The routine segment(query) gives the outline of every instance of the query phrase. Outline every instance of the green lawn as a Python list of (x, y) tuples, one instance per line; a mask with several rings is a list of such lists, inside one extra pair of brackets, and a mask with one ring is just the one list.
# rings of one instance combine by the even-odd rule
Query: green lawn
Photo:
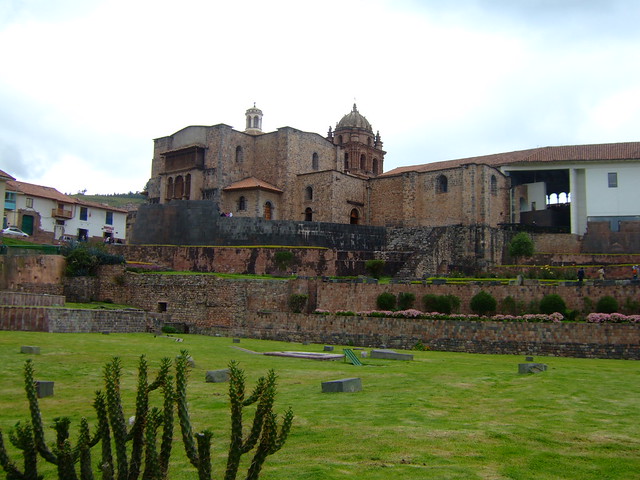
[[(183, 343), (146, 334), (57, 334), (0, 332), (0, 361), (4, 364), (0, 392), (0, 427), (6, 434), (17, 421), (29, 418), (22, 383), (22, 369), (27, 356), (19, 353), (21, 345), (40, 345), (42, 354), (34, 357), (37, 379), (55, 381), (55, 396), (39, 401), (46, 426), (58, 415), (71, 415), (74, 442), (80, 415), (88, 416), (93, 427), (95, 421), (91, 404), (95, 390), (102, 388), (102, 367), (115, 354), (122, 358), (124, 369), (125, 416), (133, 415), (137, 360), (140, 354), (147, 355), (153, 375), (162, 357), (173, 357), (186, 348), (197, 362), (192, 372), (189, 391), (191, 413), (198, 429), (211, 428), (214, 432), (214, 478), (220, 478), (225, 464), (229, 428), (226, 384), (204, 383), (205, 370), (224, 368), (231, 359), (239, 361), (247, 376), (249, 391), (257, 378), (273, 367), (280, 378), (276, 410), (282, 413), (289, 404), (296, 415), (290, 437), (282, 450), (267, 459), (261, 478), (265, 480), (325, 480), (353, 478), (372, 480), (409, 479), (568, 479), (640, 479), (640, 362), (535, 357), (550, 367), (544, 374), (518, 375), (518, 366), (525, 358), (516, 356), (415, 352), (414, 362), (366, 359), (362, 368), (343, 363), (255, 355), (233, 347), (238, 346), (258, 352), (286, 350), (322, 351), (323, 345), (290, 344), (246, 339), (235, 345), (231, 339), (185, 335)], [(322, 394), (320, 382), (356, 376), (362, 378), (363, 392), (349, 394)], [(180, 440), (175, 441), (171, 472), (171, 480), (198, 478), (184, 457)], [(53, 430), (47, 429), (48, 440), (53, 441)], [(99, 448), (94, 450), (94, 461), (99, 458)], [(52, 468), (46, 478), (55, 478)], [(176, 440), (181, 436), (176, 424)]]

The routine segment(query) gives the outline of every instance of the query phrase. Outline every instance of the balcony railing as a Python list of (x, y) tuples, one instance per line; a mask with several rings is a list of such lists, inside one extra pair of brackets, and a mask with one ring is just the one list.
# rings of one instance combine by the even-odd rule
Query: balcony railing
[(67, 210), (60, 208), (55, 208), (57, 209), (52, 209), (52, 217), (57, 218), (67, 219), (71, 219), (72, 217), (72, 212), (71, 210)]

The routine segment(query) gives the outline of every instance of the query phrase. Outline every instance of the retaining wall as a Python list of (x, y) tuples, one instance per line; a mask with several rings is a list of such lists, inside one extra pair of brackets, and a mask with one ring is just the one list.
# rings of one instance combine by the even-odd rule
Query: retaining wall
[(213, 328), (200, 330), (204, 333), (294, 342), (308, 341), (318, 343), (375, 347), (385, 346), (390, 348), (411, 349), (419, 342), (433, 350), (473, 353), (554, 356), (640, 360), (640, 325), (624, 324), (576, 324), (568, 323), (554, 324), (507, 322), (484, 322), (437, 320), (420, 320), (353, 316), (309, 315), (278, 312), (255, 312), (247, 314), (245, 321), (230, 328)]
[(2, 305), (0, 309), (0, 330), (23, 331), (38, 331), (54, 333), (94, 333), (105, 332), (120, 333), (159, 332), (163, 324), (170, 321), (170, 315), (133, 310), (90, 310)]

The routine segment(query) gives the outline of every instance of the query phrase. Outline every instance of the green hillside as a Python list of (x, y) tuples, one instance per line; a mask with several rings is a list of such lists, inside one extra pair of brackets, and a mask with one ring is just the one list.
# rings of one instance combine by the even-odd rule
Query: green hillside
[(146, 203), (146, 197), (137, 191), (136, 193), (130, 192), (129, 193), (117, 194), (92, 195), (82, 194), (81, 193), (70, 195), (75, 198), (81, 199), (86, 201), (105, 204), (112, 207), (121, 208), (128, 208), (131, 206), (138, 206)]

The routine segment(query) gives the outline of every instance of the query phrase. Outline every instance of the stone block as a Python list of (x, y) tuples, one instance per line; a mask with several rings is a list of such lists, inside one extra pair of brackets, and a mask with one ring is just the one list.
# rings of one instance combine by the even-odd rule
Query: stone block
[(39, 355), (40, 353), (40, 347), (38, 346), (21, 346), (21, 353), (35, 355)]
[(232, 342), (235, 343), (240, 343), (240, 339), (238, 338), (233, 338)]
[(334, 347), (332, 346), (327, 346), (325, 345), (323, 349), (323, 351), (334, 351)]
[(540, 363), (522, 363), (518, 365), (518, 373), (522, 374), (535, 373), (539, 373), (547, 370), (547, 365)]
[(220, 369), (218, 370), (206, 371), (205, 381), (208, 383), (221, 383), (229, 381), (229, 369)]
[(528, 356), (525, 358), (526, 362), (532, 362), (534, 361), (534, 357), (530, 356)]
[(54, 395), (54, 381), (42, 381), (38, 380), (35, 381), (36, 387), (36, 393), (38, 398), (48, 397)]
[(349, 393), (358, 392), (362, 390), (362, 383), (360, 378), (346, 378), (337, 380), (322, 382), (322, 392), (325, 393), (340, 393), (338, 392)]
[(371, 350), (371, 358), (382, 359), (394, 360), (411, 361), (413, 360), (413, 354), (398, 353), (392, 350), (382, 349), (384, 350)]

